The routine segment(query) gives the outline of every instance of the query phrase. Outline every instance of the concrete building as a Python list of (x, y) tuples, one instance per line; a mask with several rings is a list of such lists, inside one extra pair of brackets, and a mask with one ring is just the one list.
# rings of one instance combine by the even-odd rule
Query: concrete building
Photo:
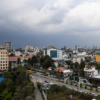
[(3, 48), (1, 49), (0, 50), (0, 71), (3, 71), (8, 70), (9, 63), (8, 54), (7, 50)]
[(7, 41), (5, 41), (4, 44), (5, 49), (8, 49), (6, 50), (11, 51), (12, 47), (12, 46), (11, 42)]
[(39, 52), (39, 47), (34, 47), (34, 52)]
[(32, 46), (28, 46), (27, 44), (26, 49), (26, 51), (33, 51), (34, 49), (34, 47)]
[(20, 56), (21, 54), (21, 52), (19, 51), (15, 51), (15, 56)]
[(72, 60), (73, 63), (78, 62), (80, 64), (82, 59), (84, 61), (85, 61), (85, 57), (83, 56), (80, 57), (76, 56), (77, 57), (73, 57)]
[(62, 58), (62, 50), (53, 49), (49, 49), (48, 51), (47, 49), (47, 55), (48, 55), (52, 58)]
[(4, 48), (1, 44), (0, 47), (0, 48)]
[(84, 69), (85, 75), (87, 77), (91, 77), (95, 76), (99, 74), (98, 71), (97, 69), (96, 71), (96, 66), (92, 66), (86, 65)]

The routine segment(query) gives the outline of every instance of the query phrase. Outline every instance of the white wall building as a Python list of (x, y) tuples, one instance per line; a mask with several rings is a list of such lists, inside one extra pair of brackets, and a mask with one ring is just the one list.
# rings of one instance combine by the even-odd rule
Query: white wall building
[(90, 77), (95, 76), (99, 74), (98, 71), (97, 69), (96, 71), (96, 66), (90, 66), (86, 65), (84, 69), (85, 75), (85, 76)]
[(21, 52), (19, 51), (15, 51), (15, 56), (20, 56), (21, 54)]
[(39, 47), (34, 47), (34, 52), (39, 52)]
[(73, 74), (73, 71), (71, 70), (64, 70), (63, 73), (64, 77), (68, 77), (66, 76), (71, 75)]
[(73, 63), (78, 62), (80, 64), (82, 59), (84, 61), (85, 61), (85, 57), (84, 56), (80, 57), (76, 56), (77, 57), (73, 57), (72, 60)]

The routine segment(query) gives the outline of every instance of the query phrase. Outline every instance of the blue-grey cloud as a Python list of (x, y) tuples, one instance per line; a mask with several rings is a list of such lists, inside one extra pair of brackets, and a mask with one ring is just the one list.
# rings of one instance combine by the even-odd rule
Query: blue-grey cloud
[[(64, 1), (60, 0), (29, 0), (1, 0), (0, 3), (0, 41), (1, 45), (4, 41), (11, 41), (15, 44), (12, 45), (16, 47), (19, 45), (20, 46), (24, 46), (28, 44), (38, 46), (43, 46), (47, 44), (50, 44), (58, 47), (62, 45), (70, 45), (72, 46), (76, 44), (81, 45), (87, 45), (85, 44), (91, 45), (91, 42), (94, 42), (94, 44), (98, 44), (98, 41), (92, 41), (93, 37), (98, 38), (98, 37), (100, 34), (100, 22), (99, 24), (100, 16), (99, 10), (100, 8), (100, 1), (98, 0), (62, 0)], [(88, 39), (90, 39), (89, 43), (88, 40)]]

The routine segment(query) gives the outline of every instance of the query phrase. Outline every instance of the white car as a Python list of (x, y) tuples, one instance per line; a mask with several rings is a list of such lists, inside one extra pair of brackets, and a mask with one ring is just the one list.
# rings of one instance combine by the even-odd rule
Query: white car
[(100, 87), (97, 88), (100, 89)]
[(32, 77), (31, 75), (30, 78), (34, 79), (33, 75)]

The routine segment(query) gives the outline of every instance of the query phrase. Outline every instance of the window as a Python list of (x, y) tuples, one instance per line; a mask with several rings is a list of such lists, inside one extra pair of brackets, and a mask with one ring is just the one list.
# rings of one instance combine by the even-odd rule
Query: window
[(7, 64), (6, 65), (7, 67)]
[(2, 64), (2, 61), (1, 62)]
[(7, 67), (6, 68), (7, 70)]
[(5, 61), (2, 62), (5, 63)]
[(1, 56), (2, 58), (2, 55)]
[(1, 59), (2, 61), (2, 58)]
[(5, 67), (2, 68), (5, 69)]
[(2, 64), (1, 65), (2, 67)]
[(5, 66), (5, 64), (2, 65)]
[(1, 68), (2, 70), (2, 67)]

